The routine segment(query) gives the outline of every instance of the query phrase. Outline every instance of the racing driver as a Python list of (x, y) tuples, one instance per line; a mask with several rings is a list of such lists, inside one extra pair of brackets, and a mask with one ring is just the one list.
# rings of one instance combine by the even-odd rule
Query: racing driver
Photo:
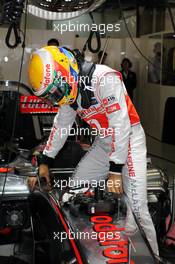
[[(34, 52), (31, 57), (29, 63), (29, 80), (34, 94), (53, 105), (58, 104), (59, 110), (55, 117), (51, 132), (45, 148), (40, 159), (39, 170), (40, 177), (44, 177), (48, 185), (50, 185), (49, 170), (54, 158), (63, 146), (69, 134), (61, 131), (70, 131), (69, 128), (74, 124), (76, 113), (93, 128), (98, 130), (99, 134), (87, 154), (82, 158), (74, 172), (73, 178), (76, 182), (82, 180), (90, 182), (95, 179), (97, 181), (108, 179), (107, 184), (109, 192), (114, 192), (118, 194), (125, 192), (129, 199), (133, 210), (143, 229), (154, 253), (158, 256), (158, 248), (156, 234), (148, 209), (147, 202), (146, 158), (146, 150), (145, 135), (138, 115), (127, 93), (120, 73), (106, 66), (79, 61), (74, 53), (67, 49), (62, 47), (46, 46)], [(130, 210), (128, 209), (126, 227), (126, 231), (133, 233), (137, 230)], [(32, 190), (37, 182), (36, 178), (29, 178), (29, 185)]]

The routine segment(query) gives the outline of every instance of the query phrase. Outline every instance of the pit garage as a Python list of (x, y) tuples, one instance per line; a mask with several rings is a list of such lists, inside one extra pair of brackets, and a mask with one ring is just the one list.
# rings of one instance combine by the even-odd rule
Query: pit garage
[[(0, 264), (104, 264), (108, 263), (147, 264), (158, 263), (171, 264), (175, 263), (175, 143), (174, 107), (175, 63), (174, 57), (175, 41), (175, 1), (85, 0), (2, 0), (0, 4), (0, 164)], [(155, 250), (156, 246), (150, 239), (154, 237), (159, 251)], [(133, 229), (128, 228), (128, 223), (132, 223)], [(110, 75), (115, 79), (105, 79)], [(142, 137), (143, 145), (139, 146)]]

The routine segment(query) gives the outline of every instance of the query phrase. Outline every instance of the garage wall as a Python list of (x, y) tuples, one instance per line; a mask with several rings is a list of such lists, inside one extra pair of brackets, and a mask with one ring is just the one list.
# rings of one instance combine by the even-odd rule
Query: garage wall
[[(1, 37), (0, 42), (0, 80), (11, 80), (16, 81), (18, 80), (20, 63), (22, 52), (22, 48), (20, 47), (11, 50), (6, 47), (5, 42), (5, 37), (8, 29), (0, 29), (0, 33)], [(48, 39), (53, 38), (58, 38), (58, 33), (51, 30), (33, 30), (29, 29), (27, 31), (25, 52), (23, 69), (22, 76), (22, 82), (28, 85), (27, 76), (27, 65), (29, 57), (32, 51), (36, 49), (45, 45)], [(108, 55), (107, 61), (106, 61), (108, 65), (118, 70), (120, 64), (121, 58), (121, 40), (117, 39), (111, 39), (109, 43), (107, 51)], [(71, 48), (77, 48), (82, 49), (87, 39), (85, 38), (76, 38), (73, 32), (65, 32), (61, 39), (59, 38), (61, 47), (65, 45)], [(97, 62), (97, 55), (92, 54), (87, 51), (87, 56), (92, 58), (93, 61)], [(105, 39), (102, 39), (102, 49), (105, 44)]]
[[(22, 49), (23, 48), (19, 47), (15, 49), (8, 49), (6, 45), (5, 44), (5, 38), (7, 31), (7, 29), (2, 29), (1, 27), (0, 32), (0, 37), (1, 35), (0, 42), (0, 80), (11, 80), (16, 81), (18, 80), (20, 63), (22, 53)], [(51, 30), (29, 30), (31, 29), (27, 30), (26, 43), (25, 53), (24, 57), (24, 61), (22, 77), (22, 82), (26, 83), (27, 85), (27, 65), (29, 57), (31, 52), (37, 48), (44, 46), (50, 38), (57, 38), (58, 34), (55, 32)], [(60, 42), (61, 45), (67, 45), (70, 47), (74, 47), (75, 39), (74, 34), (69, 33), (65, 33)]]
[[(128, 57), (132, 61), (133, 65), (132, 69), (136, 72), (137, 76), (137, 87), (134, 93), (134, 102), (141, 118), (141, 121), (146, 132), (155, 137), (161, 140), (162, 136), (164, 116), (165, 104), (169, 97), (175, 97), (175, 87), (171, 86), (149, 83), (147, 82), (148, 70), (148, 63), (141, 55), (135, 47), (130, 39), (126, 38), (121, 40), (121, 51), (120, 58)], [(152, 47), (154, 42), (147, 36), (139, 39), (134, 39), (134, 41), (142, 53), (149, 59), (152, 55)]]
[[(138, 88), (138, 99), (137, 103), (138, 107), (144, 126), (145, 130), (151, 135), (161, 140), (162, 136), (164, 116), (165, 104), (168, 97), (175, 97), (175, 88), (174, 86), (170, 86), (150, 83), (147, 82), (148, 68), (148, 64), (141, 56), (140, 59), (139, 67), (140, 77), (140, 81), (139, 79), (140, 84)], [(145, 37), (140, 39), (140, 47), (145, 56), (149, 58), (150, 54), (149, 45), (150, 39), (147, 38), (149, 37)]]

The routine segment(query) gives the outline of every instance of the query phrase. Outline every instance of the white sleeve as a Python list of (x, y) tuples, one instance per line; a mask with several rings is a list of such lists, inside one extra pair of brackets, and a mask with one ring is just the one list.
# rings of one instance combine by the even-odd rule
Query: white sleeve
[(68, 105), (67, 105), (59, 108), (59, 110), (54, 119), (53, 125), (51, 130), (50, 135), (45, 148), (43, 152), (43, 154), (51, 158), (54, 158), (63, 146), (68, 136), (73, 124), (75, 120), (76, 115), (76, 111), (75, 111)]
[(105, 108), (108, 119), (109, 124), (109, 128), (112, 128), (113, 133), (112, 134), (112, 151), (110, 155), (110, 161), (120, 165), (125, 164), (127, 159), (128, 150), (129, 142), (129, 138), (131, 131), (131, 126), (125, 97), (126, 93), (125, 87), (123, 83), (116, 73), (107, 73), (103, 79), (103, 82), (100, 82), (99, 89), (99, 98), (102, 104)]

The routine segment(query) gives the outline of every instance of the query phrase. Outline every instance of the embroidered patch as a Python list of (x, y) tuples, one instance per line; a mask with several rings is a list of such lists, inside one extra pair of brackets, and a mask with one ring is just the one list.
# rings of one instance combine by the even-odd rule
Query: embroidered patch
[(116, 97), (114, 95), (110, 95), (112, 96), (109, 96), (105, 98), (104, 98), (102, 102), (104, 106), (111, 105), (115, 100), (116, 102)]
[(107, 107), (106, 108), (106, 112), (109, 114), (113, 113), (113, 112), (121, 110), (120, 109), (120, 105), (117, 103), (111, 105)]

